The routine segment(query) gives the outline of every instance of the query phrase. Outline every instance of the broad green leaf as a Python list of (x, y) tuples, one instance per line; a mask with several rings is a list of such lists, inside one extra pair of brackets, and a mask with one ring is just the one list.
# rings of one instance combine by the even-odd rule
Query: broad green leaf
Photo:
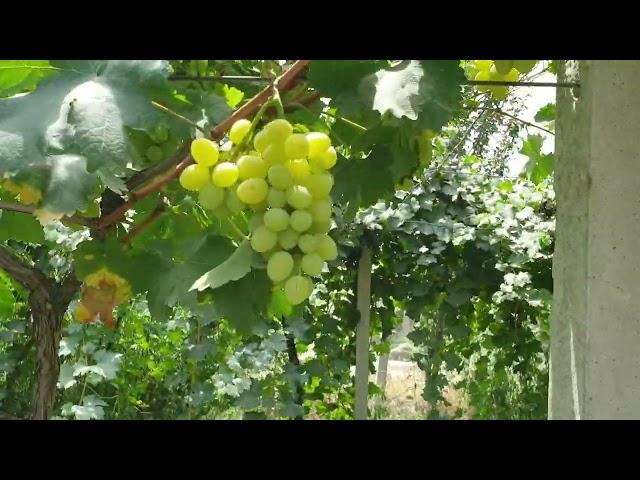
[(102, 376), (106, 379), (112, 379), (116, 378), (118, 370), (119, 370), (123, 355), (120, 353), (116, 353), (103, 350), (99, 350), (92, 354), (97, 363), (96, 366), (100, 371)]
[(229, 282), (239, 280), (251, 271), (252, 266), (256, 263), (255, 253), (251, 247), (249, 241), (244, 241), (228, 259), (196, 280), (189, 290), (195, 290), (202, 291), (208, 288), (215, 289), (221, 287)]
[(66, 389), (70, 388), (76, 384), (77, 382), (74, 375), (75, 369), (75, 365), (71, 363), (65, 363), (61, 365), (57, 384), (59, 388)]
[(0, 60), (0, 97), (10, 96), (35, 87), (39, 81), (47, 76), (54, 74), (59, 70), (55, 67), (51, 66), (49, 60)]
[(449, 121), (458, 109), (462, 98), (460, 85), (464, 80), (464, 74), (457, 61), (439, 61), (404, 61), (397, 65), (379, 71), (365, 78), (360, 87), (360, 93), (367, 104), (383, 115), (389, 112), (397, 118), (406, 117), (419, 123), (421, 127), (437, 131)]
[(310, 63), (308, 76), (310, 85), (328, 97), (337, 102), (346, 101), (350, 97), (354, 97), (363, 78), (383, 67), (387, 63), (379, 60), (357, 60), (353, 61), (337, 60), (315, 60)]
[(240, 333), (249, 333), (254, 325), (261, 320), (268, 303), (271, 297), (272, 283), (266, 274), (266, 270), (252, 270), (240, 279), (226, 283), (213, 291), (213, 297), (216, 308)]
[(343, 205), (348, 205), (348, 210), (353, 217), (358, 208), (373, 204), (394, 190), (394, 183), (390, 168), (394, 156), (388, 146), (376, 146), (366, 159), (347, 159), (340, 157), (334, 171), (335, 184), (333, 192), (334, 198)]
[[(58, 75), (44, 80), (33, 93), (25, 96), (0, 100), (0, 177), (9, 177), (15, 182), (29, 184), (42, 192), (42, 206), (52, 211), (70, 214), (82, 209), (95, 191), (100, 175), (102, 180), (125, 175), (128, 165), (140, 163), (139, 155), (128, 139), (127, 128), (151, 131), (159, 123), (170, 125), (173, 132), (186, 136), (190, 135), (190, 127), (153, 107), (150, 101), (154, 100), (180, 110), (190, 109), (202, 113), (202, 105), (195, 105), (188, 102), (182, 106), (174, 106), (173, 88), (166, 79), (171, 70), (167, 61), (127, 61), (58, 61), (51, 64), (61, 70)], [(227, 108), (223, 98), (216, 96), (200, 97), (207, 101), (217, 98)]]
[(555, 158), (553, 154), (543, 154), (541, 151), (544, 139), (541, 135), (529, 135), (523, 144), (520, 153), (529, 158), (525, 166), (525, 171), (528, 178), (536, 184), (538, 184), (543, 180), (553, 174)]
[(539, 109), (535, 115), (534, 120), (538, 122), (548, 122), (556, 120), (556, 103), (548, 103)]
[[(398, 118), (407, 117), (412, 120), (417, 120), (423, 99), (420, 93), (420, 82), (424, 73), (423, 68), (418, 61), (404, 61), (400, 65), (376, 72), (364, 80), (362, 86), (363, 94), (367, 96), (372, 95), (372, 108), (383, 114), (389, 112)], [(371, 89), (371, 93), (366, 91)]]
[(8, 211), (0, 211), (0, 241), (12, 240), (29, 243), (42, 243), (45, 239), (42, 226), (35, 217), (23, 213)]
[(290, 316), (293, 310), (293, 306), (289, 302), (285, 296), (283, 288), (279, 288), (273, 291), (268, 307), (267, 311), (267, 315), (274, 317), (286, 317)]

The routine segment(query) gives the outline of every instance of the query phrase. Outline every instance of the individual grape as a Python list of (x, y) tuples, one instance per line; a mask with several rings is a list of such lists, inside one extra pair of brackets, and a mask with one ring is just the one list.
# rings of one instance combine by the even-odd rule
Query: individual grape
[(184, 169), (179, 178), (179, 182), (184, 189), (192, 191), (197, 191), (210, 183), (209, 168), (203, 165), (197, 164), (193, 164)]
[(494, 60), (494, 65), (496, 69), (497, 72), (502, 75), (507, 75), (509, 72), (513, 67), (514, 61), (512, 60)]
[(249, 178), (240, 183), (237, 188), (237, 194), (241, 201), (250, 205), (255, 205), (259, 204), (265, 200), (269, 191), (269, 187), (266, 181), (261, 178)]
[(268, 176), (269, 182), (274, 188), (281, 190), (286, 190), (293, 185), (293, 178), (290, 171), (283, 165), (274, 165), (269, 168), (268, 172)]
[(232, 189), (227, 189), (226, 194), (225, 205), (232, 214), (237, 214), (243, 210), (245, 206), (243, 202), (239, 197), (235, 189), (231, 188)]
[(251, 122), (246, 119), (240, 119), (233, 124), (229, 132), (229, 137), (233, 144), (237, 144), (241, 143), (244, 138), (249, 132), (251, 126)]
[(154, 163), (157, 162), (161, 161), (164, 156), (162, 149), (156, 145), (152, 145), (146, 149), (145, 155), (147, 159)]
[(284, 191), (273, 188), (272, 187), (269, 191), (267, 198), (267, 203), (270, 207), (277, 208), (281, 208), (285, 206), (287, 202), (286, 201), (286, 194)]
[[(483, 70), (479, 71), (475, 78), (476, 81), (486, 81), (491, 80), (491, 74), (488, 68), (487, 70)], [(479, 91), (489, 91), (489, 86), (479, 85), (477, 87)]]
[(311, 232), (316, 233), (327, 233), (330, 231), (332, 224), (331, 219), (327, 219), (327, 220), (317, 222), (315, 221), (312, 223)]
[(278, 243), (282, 248), (286, 250), (290, 250), (297, 246), (299, 235), (299, 233), (290, 228), (286, 229), (278, 234)]
[(307, 254), (315, 252), (316, 247), (318, 242), (318, 238), (312, 234), (302, 234), (298, 239), (298, 247), (303, 253)]
[(320, 156), (328, 150), (331, 145), (330, 138), (326, 134), (318, 132), (312, 132), (305, 135), (308, 143), (308, 155), (311, 159), (311, 157)]
[(324, 265), (324, 261), (320, 255), (316, 253), (310, 253), (302, 256), (301, 267), (303, 272), (310, 276), (318, 276), (322, 272)]
[(280, 208), (270, 208), (264, 215), (264, 225), (271, 230), (275, 232), (280, 232), (286, 230), (289, 224), (289, 215), (284, 209)]
[(296, 210), (291, 213), (289, 221), (292, 229), (298, 232), (303, 232), (307, 230), (311, 227), (312, 223), (312, 219), (311, 215), (308, 211), (304, 210)]
[(304, 209), (310, 206), (312, 200), (312, 196), (308, 189), (304, 186), (300, 185), (295, 185), (287, 189), (286, 197), (287, 195), (287, 202), (293, 207), (297, 209)]
[(224, 162), (217, 165), (214, 169), (212, 175), (212, 181), (214, 185), (223, 188), (229, 187), (236, 183), (238, 176), (238, 166), (234, 163), (228, 162)]
[(332, 203), (330, 198), (325, 198), (313, 201), (308, 209), (312, 216), (314, 222), (322, 222), (330, 219), (332, 212)]
[(490, 88), (492, 96), (496, 99), (499, 100), (503, 100), (507, 97), (508, 93), (508, 87), (504, 86), (494, 86)]
[(318, 234), (318, 242), (316, 248), (316, 253), (320, 255), (322, 259), (328, 261), (335, 260), (337, 257), (337, 247), (333, 239), (329, 235), (325, 234)]
[(260, 253), (264, 253), (272, 249), (276, 245), (278, 238), (276, 233), (270, 230), (266, 226), (262, 225), (254, 230), (251, 236), (251, 245), (254, 250)]
[(283, 119), (276, 119), (266, 124), (263, 130), (269, 139), (270, 143), (282, 143), (291, 135), (293, 131), (293, 127), (287, 120)]
[(333, 147), (329, 147), (324, 153), (319, 156), (322, 166), (327, 170), (331, 169), (336, 164), (337, 160), (337, 155), (336, 151)]
[(519, 71), (517, 69), (513, 68), (504, 76), (504, 80), (514, 82), (518, 80), (520, 75)]
[(292, 160), (305, 158), (309, 153), (309, 146), (307, 138), (304, 134), (292, 134), (287, 137), (284, 143), (284, 148), (288, 159)]
[(269, 256), (267, 267), (267, 274), (273, 282), (280, 282), (288, 278), (293, 270), (294, 262), (293, 257), (288, 252), (282, 251), (278, 251)]
[(514, 68), (515, 68), (522, 74), (526, 74), (530, 72), (535, 66), (537, 64), (538, 60), (514, 60)]
[(310, 172), (313, 173), (321, 173), (325, 171), (324, 164), (322, 160), (321, 156), (315, 156), (313, 157), (309, 157), (308, 162), (310, 168)]
[(483, 71), (489, 71), (492, 65), (492, 61), (490, 60), (474, 60), (473, 64), (474, 63), (478, 71), (482, 72)]
[(292, 305), (297, 305), (305, 301), (309, 296), (313, 290), (313, 282), (307, 277), (300, 275), (295, 275), (287, 280), (284, 287), (285, 296)]
[(239, 178), (241, 179), (256, 178), (265, 178), (267, 174), (267, 167), (265, 162), (260, 156), (248, 155), (242, 155), (237, 162)]
[(265, 164), (269, 167), (274, 165), (283, 164), (287, 159), (285, 151), (283, 144), (279, 143), (272, 143), (266, 147), (262, 154)]
[(270, 144), (269, 139), (264, 131), (260, 131), (254, 136), (253, 143), (254, 147), (256, 151), (262, 154), (265, 150)]
[(199, 204), (205, 209), (214, 210), (223, 204), (225, 198), (225, 194), (224, 190), (217, 187), (211, 184), (208, 184), (199, 191), (198, 200)]
[(327, 172), (323, 173), (317, 173), (310, 175), (305, 184), (313, 199), (322, 199), (328, 196), (334, 184), (333, 176), (330, 173)]
[(296, 183), (301, 183), (308, 179), (310, 175), (310, 168), (308, 163), (306, 159), (300, 158), (301, 159), (290, 160), (286, 162), (286, 166), (291, 173), (293, 178)]
[(219, 155), (219, 150), (217, 145), (212, 141), (206, 138), (198, 138), (193, 141), (190, 148), (191, 152), (191, 155), (196, 163), (208, 167), (215, 165), (218, 161)]

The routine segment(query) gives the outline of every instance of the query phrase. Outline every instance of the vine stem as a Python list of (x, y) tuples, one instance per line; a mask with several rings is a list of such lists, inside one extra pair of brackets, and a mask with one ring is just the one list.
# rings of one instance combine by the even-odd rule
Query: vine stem
[[(34, 207), (26, 205), (4, 201), (0, 201), (0, 210), (11, 211), (28, 214), (33, 214), (36, 210)], [(67, 221), (78, 225), (82, 225), (91, 228), (95, 226), (96, 222), (91, 219), (75, 215), (70, 216), (66, 216), (62, 218), (63, 221)]]
[(174, 75), (167, 78), (171, 81), (217, 81), (228, 82), (226, 81), (235, 82), (254, 82), (258, 83), (271, 82), (272, 78), (267, 77), (253, 76), (201, 76), (178, 75)]
[[(249, 117), (267, 102), (275, 89), (282, 91), (289, 89), (294, 82), (307, 66), (310, 60), (297, 60), (293, 65), (270, 85), (265, 88), (213, 129), (210, 133), (210, 137), (215, 140), (221, 138), (237, 120)], [(131, 191), (128, 200), (108, 215), (101, 217), (97, 223), (97, 229), (104, 229), (119, 222), (126, 213), (139, 201), (160, 190), (179, 176), (184, 169), (193, 163), (192, 157), (188, 153), (184, 158), (168, 165), (167, 170), (149, 179), (149, 183), (141, 182), (142, 186), (138, 189)]]
[(284, 118), (285, 116), (284, 110), (282, 102), (279, 91), (277, 87), (273, 87), (273, 94), (272, 101), (275, 107), (276, 107), (277, 113), (279, 118)]
[(159, 217), (165, 212), (166, 206), (164, 202), (160, 201), (157, 206), (148, 217), (144, 220), (138, 225), (132, 228), (122, 240), (122, 243), (128, 244), (138, 235), (147, 228)]
[(227, 220), (235, 232), (243, 239), (248, 241), (250, 238), (242, 232), (240, 228), (235, 224), (231, 218), (227, 218)]

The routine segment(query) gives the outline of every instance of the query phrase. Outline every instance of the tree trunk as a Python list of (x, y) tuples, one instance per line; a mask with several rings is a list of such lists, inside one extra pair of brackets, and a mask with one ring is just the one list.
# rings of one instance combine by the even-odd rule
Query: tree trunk
[(389, 358), (389, 354), (381, 354), (378, 360), (378, 368), (376, 382), (379, 388), (384, 392), (386, 387), (388, 367)]
[(367, 246), (363, 246), (358, 268), (357, 285), (357, 304), (360, 315), (360, 320), (356, 329), (356, 359), (355, 382), (355, 420), (366, 420), (368, 416), (368, 394), (369, 372), (369, 340), (370, 318), (371, 276), (371, 251)]
[(66, 306), (56, 305), (50, 290), (54, 291), (58, 288), (51, 289), (46, 288), (33, 291), (29, 299), (33, 321), (33, 333), (36, 343), (37, 358), (36, 379), (33, 396), (31, 419), (44, 420), (48, 419), (55, 400), (56, 390), (60, 367), (58, 354), (62, 331), (63, 320)]
[(59, 374), (59, 361), (58, 354), (64, 315), (71, 300), (80, 287), (80, 283), (76, 278), (73, 271), (68, 274), (62, 283), (58, 284), (46, 276), (38, 269), (29, 265), (9, 249), (0, 244), (0, 267), (30, 291), (29, 300), (33, 322), (33, 337), (36, 343), (37, 360), (36, 375), (32, 405), (31, 419), (47, 419), (55, 401), (56, 387)]

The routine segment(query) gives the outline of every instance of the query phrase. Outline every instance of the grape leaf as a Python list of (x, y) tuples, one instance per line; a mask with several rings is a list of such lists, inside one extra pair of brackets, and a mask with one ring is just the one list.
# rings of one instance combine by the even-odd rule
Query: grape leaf
[(537, 122), (548, 122), (556, 120), (556, 107), (555, 103), (548, 103), (539, 109), (537, 113), (535, 114), (534, 119)]
[(388, 111), (398, 118), (405, 116), (412, 120), (416, 120), (423, 100), (420, 91), (420, 81), (423, 75), (423, 68), (418, 61), (405, 61), (397, 66), (387, 69), (380, 70), (364, 79), (361, 86), (361, 90), (365, 96), (372, 95), (372, 108), (384, 115)]
[[(346, 216), (352, 218), (359, 207), (365, 207), (372, 204), (392, 191), (394, 186), (393, 177), (389, 168), (392, 158), (392, 154), (389, 147), (385, 145), (379, 145), (374, 147), (369, 156), (363, 159), (350, 159), (340, 158), (334, 170), (335, 185), (333, 192), (334, 198), (343, 205), (347, 205), (347, 211)], [(354, 179), (366, 179), (366, 181), (353, 182)]]
[(523, 143), (520, 153), (529, 158), (525, 166), (525, 171), (529, 179), (535, 183), (538, 184), (553, 173), (555, 160), (553, 153), (543, 154), (541, 151), (544, 139), (541, 135), (529, 135)]
[(268, 316), (280, 318), (281, 317), (289, 317), (293, 311), (293, 307), (287, 299), (283, 288), (277, 288), (272, 294), (267, 310), (267, 314)]
[(252, 248), (249, 241), (244, 241), (228, 259), (196, 280), (189, 290), (195, 290), (202, 291), (208, 288), (215, 289), (220, 287), (229, 282), (238, 280), (248, 274), (256, 261), (255, 253)]
[[(42, 81), (36, 90), (29, 95), (0, 100), (0, 175), (34, 186), (43, 193), (42, 205), (49, 210), (70, 214), (82, 208), (95, 191), (99, 174), (105, 179), (123, 176), (128, 165), (141, 162), (139, 156), (129, 141), (126, 127), (150, 130), (160, 123), (169, 124), (174, 132), (189, 134), (190, 127), (151, 106), (151, 99), (174, 106), (173, 88), (166, 79), (171, 70), (167, 61), (56, 61), (51, 64), (60, 69), (60, 74)], [(180, 107), (202, 112), (201, 106), (188, 104)], [(214, 96), (228, 109), (222, 97)]]
[(0, 97), (10, 96), (20, 92), (34, 88), (40, 80), (48, 76), (56, 73), (58, 69), (50, 65), (49, 60), (0, 60)]
[(397, 65), (377, 72), (363, 79), (360, 88), (360, 94), (368, 105), (382, 114), (389, 112), (397, 118), (406, 117), (419, 123), (421, 127), (437, 131), (449, 121), (458, 108), (462, 98), (460, 85), (464, 80), (464, 74), (457, 61), (432, 60), (428, 61), (404, 61)]
[(224, 317), (241, 333), (250, 333), (253, 325), (259, 321), (268, 304), (271, 297), (272, 283), (264, 269), (260, 270), (252, 270), (239, 280), (228, 282), (213, 291), (214, 304), (219, 312)]
[(363, 79), (386, 65), (386, 61), (374, 60), (358, 60), (354, 61), (334, 60), (315, 60), (310, 63), (308, 77), (310, 85), (331, 99), (331, 104), (338, 107), (348, 114), (360, 110), (363, 105), (358, 94), (358, 90)]
[(41, 243), (45, 240), (43, 229), (40, 223), (32, 216), (17, 212), (7, 211), (0, 211), (0, 241), (12, 240), (29, 243)]

